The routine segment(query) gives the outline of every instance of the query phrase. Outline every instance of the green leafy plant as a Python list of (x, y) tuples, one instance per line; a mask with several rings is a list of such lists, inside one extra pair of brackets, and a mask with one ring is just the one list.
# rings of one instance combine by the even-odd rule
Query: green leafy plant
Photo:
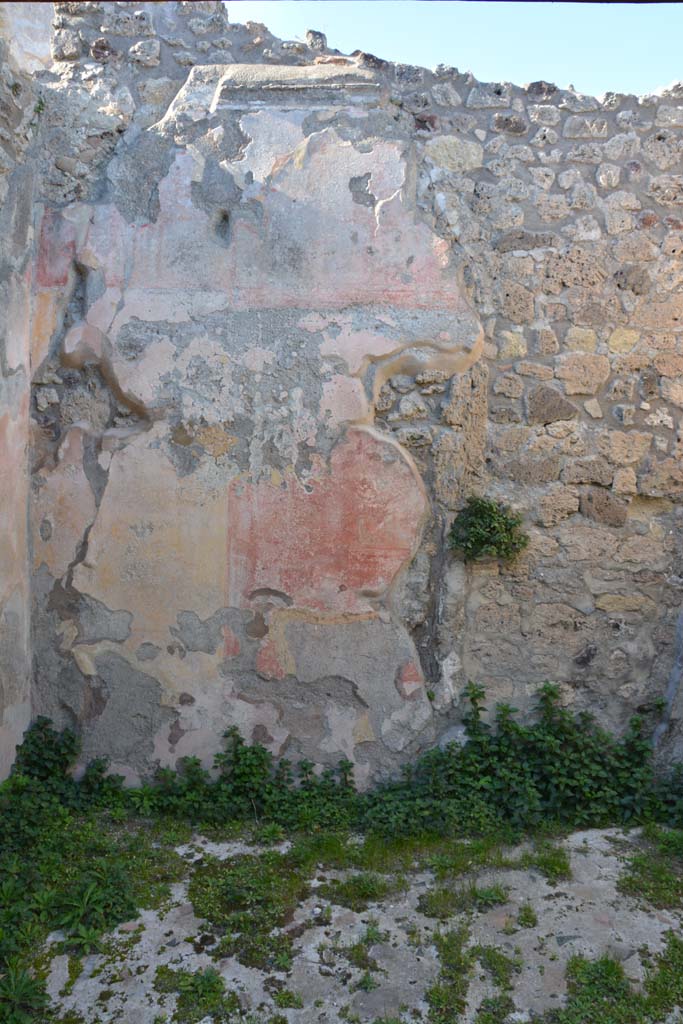
[(228, 991), (220, 974), (212, 967), (194, 973), (182, 970), (175, 970), (167, 966), (161, 966), (156, 969), (154, 985), (156, 990), (161, 993), (174, 992), (178, 994), (173, 1021), (179, 1024), (195, 1024), (208, 1016), (217, 1024), (230, 1021), (241, 1009), (237, 994)]
[(285, 988), (276, 992), (273, 997), (273, 1001), (277, 1007), (282, 1009), (293, 1008), (297, 1009), (303, 1007), (303, 998), (298, 994)]
[(515, 1005), (512, 999), (506, 995), (499, 995), (484, 999), (477, 1012), (475, 1020), (475, 1024), (502, 1024), (515, 1009)]
[(594, 1021), (604, 1024), (658, 1024), (666, 1019), (674, 1008), (683, 1005), (683, 939), (669, 932), (664, 951), (656, 956), (648, 967), (642, 991), (635, 991), (626, 977), (622, 964), (606, 957), (591, 961), (579, 956), (571, 957), (566, 972), (569, 992), (566, 1004), (562, 1009), (550, 1012), (540, 1019), (541, 1024), (587, 1024)]
[(506, 904), (508, 897), (507, 890), (498, 884), (480, 888), (473, 884), (463, 888), (452, 888), (448, 886), (441, 886), (422, 894), (418, 901), (418, 909), (425, 915), (439, 919), (444, 920), (456, 913), (473, 910), (484, 911), (495, 905)]
[(358, 981), (354, 986), (355, 990), (360, 991), (369, 992), (379, 987), (379, 982), (374, 977), (370, 971), (366, 970)]
[(668, 831), (650, 824), (644, 831), (645, 849), (629, 857), (626, 870), (618, 884), (620, 891), (635, 897), (642, 897), (655, 907), (678, 908), (683, 905), (683, 831), (677, 830)]
[[(228, 730), (212, 776), (192, 757), (136, 790), (126, 790), (102, 761), (92, 763), (77, 782), (71, 771), (80, 746), (72, 731), (57, 732), (41, 718), (27, 732), (11, 776), (0, 789), (0, 1024), (21, 1020), (21, 999), (11, 991), (42, 991), (36, 958), (49, 931), (64, 930), (63, 953), (96, 952), (108, 930), (135, 917), (139, 908), (159, 906), (169, 895), (171, 883), (191, 873), (190, 894), (196, 910), (216, 939), (211, 956), (236, 955), (246, 964), (286, 971), (292, 966), (292, 935), (283, 930), (320, 864), (347, 874), (316, 889), (321, 898), (360, 909), (402, 888), (402, 876), (419, 866), (434, 873), (438, 887), (452, 894), (454, 911), (484, 909), (506, 894), (470, 877), (482, 867), (536, 868), (554, 883), (569, 874), (567, 851), (546, 836), (569, 829), (656, 823), (674, 826), (674, 831), (651, 827), (645, 838), (651, 847), (633, 857), (621, 887), (662, 906), (683, 901), (680, 867), (683, 819), (683, 771), (675, 767), (667, 776), (655, 777), (651, 747), (641, 719), (635, 716), (624, 734), (616, 738), (598, 727), (588, 714), (575, 715), (561, 706), (558, 689), (548, 682), (539, 690), (536, 714), (522, 724), (510, 705), (485, 710), (485, 691), (472, 683), (466, 689), (465, 742), (431, 750), (404, 768), (401, 775), (361, 794), (355, 789), (348, 761), (318, 774), (311, 763), (276, 763), (264, 747), (247, 745), (236, 730)], [(290, 837), (294, 843), (285, 853), (272, 849), (220, 863), (207, 855), (192, 869), (172, 847), (188, 841), (195, 827), (214, 838), (250, 834), (267, 843)], [(446, 1019), (438, 1008), (442, 997), (453, 1006), (455, 980), (440, 980), (432, 996), (432, 1020)], [(349, 953), (359, 971), (374, 969), (367, 949), (377, 937), (368, 925), (368, 935)], [(531, 832), (534, 842), (514, 862), (504, 848)], [(330, 919), (328, 906), (315, 923)], [(463, 964), (472, 953), (462, 950)]]
[(39, 1013), (45, 1009), (48, 1000), (42, 983), (17, 963), (11, 962), (5, 966), (0, 975), (0, 1021), (4, 1024), (34, 1024)]
[(530, 904), (523, 904), (518, 911), (517, 920), (520, 927), (525, 928), (533, 928), (537, 926), (538, 922), (537, 914)]
[(324, 884), (317, 889), (318, 894), (334, 903), (347, 907), (355, 911), (364, 910), (370, 903), (379, 902), (401, 887), (401, 883), (372, 873), (362, 872), (344, 879)]
[(521, 863), (524, 867), (536, 869), (553, 883), (572, 878), (570, 861), (566, 850), (547, 841), (542, 841), (534, 843), (534, 850), (523, 855)]
[(456, 930), (435, 935), (435, 942), (440, 960), (440, 972), (436, 982), (425, 992), (425, 998), (429, 1008), (428, 1017), (430, 1024), (454, 1024), (465, 1010), (470, 978), (474, 962), (472, 954), (465, 948), (468, 936), (466, 928), (461, 928)]
[(471, 948), (472, 955), (477, 959), (481, 966), (490, 976), (495, 985), (504, 992), (510, 991), (512, 987), (512, 978), (514, 974), (520, 972), (522, 965), (519, 959), (512, 959), (504, 954), (500, 949), (490, 946), (477, 945)]
[(308, 871), (290, 857), (273, 852), (267, 852), (258, 857), (245, 855), (227, 862), (209, 857), (194, 873), (190, 883), (189, 894), (196, 913), (210, 923), (223, 936), (217, 948), (217, 955), (234, 955), (248, 966), (275, 967), (283, 965), (282, 957), (289, 947), (284, 936), (272, 935), (273, 929), (281, 927), (307, 892), (306, 878)]
[(472, 496), (454, 519), (448, 537), (451, 549), (463, 551), (464, 561), (471, 561), (485, 557), (495, 557), (508, 561), (513, 559), (529, 544), (529, 537), (522, 529), (522, 516), (512, 512), (509, 507), (492, 499)]

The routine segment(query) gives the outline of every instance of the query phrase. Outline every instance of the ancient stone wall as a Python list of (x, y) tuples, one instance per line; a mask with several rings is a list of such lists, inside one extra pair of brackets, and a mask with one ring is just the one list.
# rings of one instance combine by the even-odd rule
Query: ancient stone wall
[[(32, 205), (34, 186), (33, 165), (25, 157), (35, 131), (37, 94), (29, 77), (41, 64), (42, 55), (49, 60), (49, 33), (43, 32), (43, 51), (33, 45), (33, 30), (25, 31), (24, 12), (10, 10), (10, 5), (0, 4), (0, 464), (2, 471), (0, 486), (0, 778), (5, 776), (10, 768), (16, 746), (30, 720), (30, 583), (28, 559), (29, 429), (30, 376), (29, 355), (30, 296), (32, 272)], [(33, 10), (31, 25), (50, 22)], [(25, 8), (38, 8), (39, 4), (25, 4)]]
[[(209, 761), (229, 723), (279, 754), (330, 763), (349, 756), (361, 783), (391, 771), (422, 748), (459, 735), (466, 680), (485, 684), (491, 704), (506, 700), (526, 712), (542, 680), (557, 680), (565, 702), (619, 731), (635, 710), (647, 713), (667, 757), (681, 753), (681, 547), (683, 363), (683, 89), (644, 99), (611, 94), (600, 101), (538, 82), (524, 88), (483, 84), (454, 70), (391, 65), (363, 52), (344, 58), (313, 31), (304, 43), (279, 42), (262, 25), (233, 26), (219, 3), (57, 3), (52, 66), (38, 77), (45, 107), (32, 166), (39, 180), (31, 321), (33, 450), (32, 521), (34, 698), (36, 709), (83, 730), (86, 756), (105, 754), (132, 779), (189, 753)], [(454, 514), (472, 492), (501, 498), (523, 512), (531, 546), (511, 567), (492, 561), (466, 566), (447, 549), (446, 534)]]

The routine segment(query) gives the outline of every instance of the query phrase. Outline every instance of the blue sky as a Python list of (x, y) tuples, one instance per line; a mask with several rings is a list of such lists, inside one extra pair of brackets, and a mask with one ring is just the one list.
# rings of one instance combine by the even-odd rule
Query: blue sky
[(471, 71), (482, 81), (508, 80), (520, 85), (541, 78), (565, 87), (572, 83), (578, 91), (597, 95), (610, 90), (644, 95), (683, 77), (683, 3), (656, 4), (513, 2), (475, 2), (471, 0), (228, 0), (229, 19), (234, 22), (263, 21), (277, 37), (289, 39), (303, 38), (308, 27), (326, 32), (329, 45), (345, 52), (360, 48), (387, 59), (431, 67), (441, 63)]

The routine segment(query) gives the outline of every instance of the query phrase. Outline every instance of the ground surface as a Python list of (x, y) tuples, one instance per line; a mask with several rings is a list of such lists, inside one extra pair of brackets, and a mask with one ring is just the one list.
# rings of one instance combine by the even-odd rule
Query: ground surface
[[(116, 928), (98, 951), (78, 959), (58, 951), (62, 935), (52, 933), (48, 991), (62, 1020), (105, 1024), (116, 1021), (156, 1024), (242, 1019), (293, 1024), (384, 1021), (483, 1022), (555, 1020), (554, 1012), (572, 1003), (571, 978), (580, 957), (591, 963), (604, 956), (634, 995), (634, 1016), (571, 1016), (571, 1021), (654, 1020), (652, 1008), (635, 1012), (670, 938), (681, 931), (680, 880), (675, 862), (663, 859), (638, 831), (591, 830), (557, 840), (508, 848), (484, 842), (385, 843), (327, 837), (264, 846), (237, 841), (216, 842), (198, 835), (174, 849), (179, 856), (177, 878), (163, 904)], [(665, 982), (661, 1021), (680, 1021), (672, 985)]]

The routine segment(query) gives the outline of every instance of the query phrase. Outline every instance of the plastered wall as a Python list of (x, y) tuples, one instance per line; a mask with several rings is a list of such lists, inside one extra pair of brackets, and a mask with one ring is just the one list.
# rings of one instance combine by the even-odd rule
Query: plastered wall
[[(11, 529), (12, 570), (24, 608), (30, 557), (33, 616), (31, 647), (33, 708), (83, 732), (85, 757), (104, 753), (131, 781), (188, 753), (209, 761), (229, 723), (278, 754), (327, 764), (349, 756), (361, 784), (391, 772), (421, 749), (458, 736), (467, 679), (485, 684), (491, 705), (504, 700), (526, 712), (545, 678), (559, 682), (563, 701), (619, 731), (633, 712), (645, 713), (663, 758), (678, 756), (681, 739), (681, 411), (683, 407), (683, 89), (643, 98), (610, 94), (599, 101), (550, 85), (482, 84), (455, 69), (392, 65), (361, 51), (344, 57), (313, 31), (305, 43), (276, 41), (262, 25), (233, 26), (221, 4), (56, 3), (51, 68), (32, 76), (40, 100), (29, 164), (34, 179), (33, 224), (15, 247), (10, 279), (31, 287), (29, 326), (9, 333), (25, 374), (31, 348), (31, 538)], [(473, 492), (503, 499), (522, 512), (532, 543), (515, 565), (464, 564), (447, 549), (446, 534), (455, 512)], [(26, 631), (13, 645), (25, 660), (5, 674), (26, 688)], [(26, 386), (13, 398), (12, 431), (28, 419)], [(27, 498), (19, 486), (11, 492), (12, 514), (22, 522)], [(9, 435), (14, 459), (22, 461), (25, 441)]]

